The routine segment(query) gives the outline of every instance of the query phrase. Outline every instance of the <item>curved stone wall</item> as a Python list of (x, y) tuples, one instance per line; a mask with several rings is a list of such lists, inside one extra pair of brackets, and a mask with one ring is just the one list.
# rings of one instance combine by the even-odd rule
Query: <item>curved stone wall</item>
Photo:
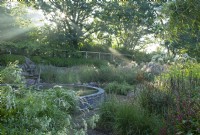
[(96, 93), (84, 96), (81, 96), (80, 98), (79, 105), (81, 109), (86, 109), (95, 108), (99, 106), (104, 101), (105, 95), (104, 90), (100, 88), (96, 87), (88, 86), (82, 86), (85, 87), (92, 88), (98, 90), (98, 92)]
[[(98, 90), (98, 92), (93, 94), (82, 96), (80, 96), (79, 101), (79, 105), (80, 109), (90, 109), (98, 107), (103, 102), (105, 98), (105, 93), (103, 89), (102, 88), (96, 87), (89, 85), (84, 85), (68, 84), (58, 84), (58, 85), (66, 87), (82, 87), (94, 89)], [(50, 86), (52, 87), (57, 84), (46, 84), (42, 83), (44, 84), (40, 84), (40, 87), (46, 86)]]

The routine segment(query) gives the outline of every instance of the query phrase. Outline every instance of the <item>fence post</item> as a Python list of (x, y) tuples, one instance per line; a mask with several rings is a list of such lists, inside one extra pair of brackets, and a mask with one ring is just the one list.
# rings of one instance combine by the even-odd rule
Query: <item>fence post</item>
[(111, 61), (113, 61), (113, 54), (109, 54), (111, 55)]
[(100, 58), (101, 53), (99, 51), (99, 61), (101, 57)]
[(88, 57), (88, 52), (86, 50), (86, 60)]

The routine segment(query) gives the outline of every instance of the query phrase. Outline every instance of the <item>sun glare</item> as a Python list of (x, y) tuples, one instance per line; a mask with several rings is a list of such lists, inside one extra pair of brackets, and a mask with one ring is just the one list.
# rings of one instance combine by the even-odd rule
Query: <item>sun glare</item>
[(27, 8), (27, 14), (28, 20), (29, 18), (32, 24), (33, 22), (33, 25), (37, 27), (41, 27), (44, 26), (46, 20), (44, 15), (42, 11), (40, 10), (36, 10), (32, 8)]

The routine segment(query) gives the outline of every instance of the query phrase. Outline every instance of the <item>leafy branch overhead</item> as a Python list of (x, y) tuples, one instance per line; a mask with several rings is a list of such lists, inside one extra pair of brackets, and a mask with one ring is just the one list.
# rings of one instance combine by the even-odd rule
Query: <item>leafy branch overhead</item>
[(56, 29), (57, 33), (63, 33), (59, 35), (62, 43), (69, 44), (74, 47), (71, 48), (77, 49), (80, 42), (83, 42), (88, 35), (89, 34), (91, 34), (90, 31), (93, 31), (94, 27), (91, 26), (93, 22), (90, 22), (90, 19), (94, 17), (94, 13), (97, 7), (96, 6), (96, 2), (92, 1), (91, 2), (83, 1), (73, 1), (69, 0), (61, 1), (51, 0), (47, 2), (42, 0), (40, 0), (37, 5), (37, 7), (42, 9), (46, 15), (46, 19), (56, 24)]

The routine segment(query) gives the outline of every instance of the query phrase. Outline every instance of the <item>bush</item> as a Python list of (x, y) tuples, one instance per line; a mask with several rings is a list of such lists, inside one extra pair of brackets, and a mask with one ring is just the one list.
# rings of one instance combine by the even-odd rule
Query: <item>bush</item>
[(86, 82), (90, 82), (94, 80), (95, 80), (96, 76), (95, 75), (96, 72), (94, 67), (84, 66), (68, 68), (64, 68), (51, 66), (40, 66), (41, 68), (41, 77), (42, 81), (50, 83), (69, 83)]
[[(158, 134), (163, 125), (163, 122), (156, 116), (152, 114), (150, 114), (146, 111), (140, 108), (139, 106), (125, 102), (120, 102), (115, 99), (113, 99), (103, 104), (100, 110), (100, 119), (98, 124), (99, 128), (108, 132), (111, 132), (117, 135), (136, 135), (140, 134), (140, 135), (144, 134), (144, 135), (148, 134), (152, 134), (153, 135)], [(111, 130), (106, 130), (109, 129)]]
[[(19, 85), (18, 87), (4, 86), (0, 86), (0, 92), (1, 96), (0, 100), (0, 134), (19, 135), (36, 134), (84, 134), (86, 129), (75, 129), (74, 124), (72, 124), (72, 120), (71, 115), (73, 111), (77, 108), (77, 102), (78, 98), (74, 91), (67, 91), (59, 87), (55, 87), (55, 88), (43, 91), (36, 91), (27, 88), (23, 85)], [(15, 64), (11, 64), (10, 66), (5, 68), (6, 73), (9, 74), (9, 70), (12, 74), (12, 71), (18, 70)], [(14, 82), (18, 82), (20, 77), (20, 73), (16, 72), (17, 76), (18, 76)], [(5, 84), (4, 76), (0, 76), (0, 80), (3, 80)], [(7, 76), (12, 78), (12, 76)]]
[(44, 82), (55, 83), (74, 83), (79, 82), (83, 83), (92, 82), (100, 82), (102, 83), (107, 82), (111, 82), (116, 81), (119, 83), (126, 81), (131, 84), (134, 84), (136, 81), (135, 75), (135, 71), (131, 69), (129, 70), (128, 71), (121, 68), (117, 68), (110, 66), (103, 66), (99, 68), (94, 66), (78, 66), (80, 67), (75, 66), (70, 68), (65, 68), (50, 66), (40, 66), (41, 68), (41, 77)]
[(136, 76), (137, 78), (137, 73), (139, 69), (135, 68), (130, 68), (122, 67), (118, 66), (120, 67), (115, 67), (111, 65), (112, 66), (103, 66), (98, 69), (98, 80), (101, 82), (113, 82), (115, 81), (119, 83), (124, 82), (124, 81), (131, 85), (136, 83), (138, 82)]
[[(54, 65), (52, 66), (63, 67), (67, 67), (83, 65), (94, 65), (95, 67), (99, 67), (103, 65), (107, 65), (108, 63), (107, 61), (103, 60), (84, 59), (78, 58), (67, 58), (51, 57), (46, 57), (34, 56), (30, 56), (30, 59), (37, 64)], [(9, 62), (13, 62), (17, 60), (19, 61), (19, 64), (23, 64), (25, 61), (25, 57), (21, 55), (6, 54), (2, 54), (0, 58), (0, 65), (4, 65), (5, 66), (9, 64)]]
[(19, 67), (18, 69), (17, 63), (18, 65), (18, 61), (13, 62), (15, 63), (10, 63), (9, 62), (8, 67), (5, 68), (0, 71), (0, 76), (1, 78), (0, 83), (6, 83), (11, 84), (24, 83), (22, 82), (21, 71), (22, 71)]
[(135, 106), (128, 104), (121, 104), (123, 105), (119, 105), (116, 113), (114, 125), (114, 130), (115, 134), (120, 135), (145, 135), (149, 134), (150, 135), (154, 135), (158, 134), (159, 131), (163, 125), (163, 123), (156, 115), (150, 114), (146, 111), (136, 106)]
[(200, 64), (191, 62), (189, 61), (190, 62), (182, 63), (177, 63), (177, 64), (170, 67), (168, 72), (161, 74), (158, 78), (157, 76), (157, 81), (160, 85), (159, 88), (167, 91), (172, 94), (170, 95), (173, 99), (174, 105), (170, 107), (167, 118), (168, 118), (168, 129), (170, 133), (175, 134), (200, 134), (200, 120), (199, 122), (200, 116), (200, 105), (200, 88)]
[[(76, 98), (75, 94), (71, 91), (65, 91), (61, 89), (54, 89), (41, 92), (36, 92), (27, 90), (14, 90), (10, 87), (5, 88), (7, 89), (1, 89), (2, 95), (1, 110), (0, 108), (1, 123), (4, 128), (0, 131), (5, 134), (44, 134), (49, 133), (56, 134), (59, 132), (64, 131), (64, 127), (65, 128), (70, 131), (71, 125), (71, 118), (70, 113), (75, 109), (76, 105)], [(24, 92), (22, 97), (22, 91)]]
[(9, 64), (11, 62), (19, 61), (18, 62), (20, 63), (18, 64), (23, 64), (25, 61), (25, 57), (21, 55), (16, 55), (6, 54), (2, 54), (0, 57), (0, 66), (1, 64), (5, 66)]
[(108, 66), (101, 66), (100, 68), (93, 66), (89, 66), (83, 65), (78, 67), (78, 66), (71, 67), (69, 68), (49, 66), (42, 66), (41, 64), (41, 77), (43, 81), (43, 82), (54, 83), (75, 83), (79, 82), (83, 83), (92, 82), (98, 82), (103, 83), (114, 82), (114, 81), (120, 84), (123, 82), (125, 82), (131, 85), (138, 83), (140, 83), (146, 80), (149, 81), (152, 79), (152, 76), (148, 76), (147, 73), (140, 72), (140, 69), (134, 68), (128, 68)]
[(144, 88), (141, 92), (138, 99), (139, 100), (139, 104), (144, 108), (148, 110), (149, 112), (158, 114), (165, 115), (165, 117), (168, 112), (168, 110), (173, 104), (173, 99), (170, 94), (169, 95), (166, 91), (162, 91), (155, 88), (151, 88), (151, 89)]
[(125, 82), (121, 83), (119, 83), (115, 81), (116, 82), (112, 82), (108, 84), (107, 85), (105, 88), (106, 92), (109, 93), (113, 93), (123, 95), (127, 95), (129, 91), (132, 91), (133, 90), (133, 86), (132, 86)]
[(109, 101), (103, 103), (100, 109), (100, 118), (97, 124), (97, 127), (101, 129), (102, 131), (109, 132), (113, 132), (113, 125), (115, 121), (115, 117), (118, 106), (118, 102), (116, 105), (116, 99), (112, 98), (110, 99), (109, 100)]

